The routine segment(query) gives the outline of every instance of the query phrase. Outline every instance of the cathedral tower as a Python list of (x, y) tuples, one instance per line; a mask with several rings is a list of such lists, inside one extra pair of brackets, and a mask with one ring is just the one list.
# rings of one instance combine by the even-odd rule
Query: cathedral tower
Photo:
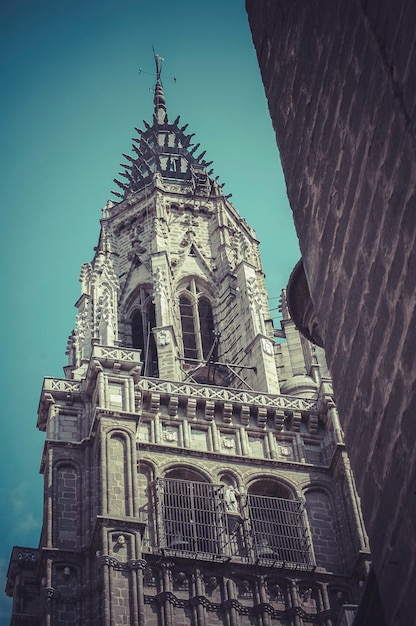
[(14, 597), (12, 625), (79, 626), (223, 626), (323, 624), (349, 623), (367, 570), (368, 545), (323, 354), (298, 334), (282, 292), (282, 328), (273, 329), (256, 235), (224, 195), (186, 126), (168, 118), (161, 79), (160, 59), (157, 55), (153, 119), (137, 131), (131, 154), (125, 154), (116, 203), (109, 201), (103, 209), (100, 236), (93, 260), (81, 268), (81, 291), (75, 328), (69, 339), (65, 379), (45, 378), (39, 406), (38, 428), (47, 433), (41, 467), (45, 481), (44, 522), (38, 550), (14, 547), (9, 567), (7, 592)]

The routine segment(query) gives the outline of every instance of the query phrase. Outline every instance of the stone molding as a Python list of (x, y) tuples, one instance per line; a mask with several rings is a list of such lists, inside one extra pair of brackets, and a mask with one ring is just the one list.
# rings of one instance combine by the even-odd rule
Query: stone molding
[(98, 565), (101, 567), (108, 566), (118, 571), (144, 570), (147, 566), (147, 562), (142, 559), (130, 559), (124, 563), (120, 561), (114, 557), (107, 555), (102, 555), (98, 557)]
[(140, 378), (137, 384), (137, 390), (153, 392), (162, 394), (177, 395), (182, 398), (198, 398), (223, 402), (229, 402), (240, 405), (247, 405), (266, 407), (271, 410), (286, 409), (290, 410), (311, 411), (317, 410), (317, 399), (300, 398), (280, 395), (235, 390), (221, 387), (207, 386), (201, 386), (193, 384), (158, 380), (159, 379)]
[(289, 621), (297, 616), (307, 621), (320, 624), (330, 619), (335, 620), (336, 616), (333, 611), (327, 610), (321, 611), (314, 614), (309, 613), (299, 606), (293, 606), (283, 611), (274, 609), (272, 605), (268, 603), (261, 603), (254, 606), (245, 606), (236, 599), (231, 598), (221, 603), (214, 603), (202, 595), (195, 596), (187, 600), (177, 598), (172, 592), (163, 592), (154, 596), (145, 595), (145, 604), (157, 604), (162, 606), (167, 602), (176, 607), (184, 608), (202, 606), (208, 611), (223, 612), (234, 609), (241, 615), (259, 615), (266, 613), (276, 619), (286, 619)]

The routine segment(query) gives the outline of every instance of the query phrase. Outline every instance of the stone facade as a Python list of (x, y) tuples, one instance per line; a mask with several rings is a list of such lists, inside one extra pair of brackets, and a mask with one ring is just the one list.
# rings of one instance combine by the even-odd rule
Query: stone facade
[(284, 291), (281, 299), (282, 328), (272, 328), (256, 236), (211, 178), (202, 154), (197, 157), (184, 128), (167, 118), (158, 58), (153, 122), (138, 132), (133, 157), (124, 154), (126, 162), (117, 202), (104, 206), (99, 241), (93, 261), (81, 267), (81, 291), (75, 330), (69, 338), (66, 379), (45, 378), (39, 406), (38, 426), (46, 435), (41, 471), (45, 480), (44, 521), (39, 550), (20, 549), (34, 556), (28, 565), (15, 547), (10, 564), (7, 591), (14, 599), (12, 626), (29, 623), (51, 626), (174, 626), (330, 625), (347, 620), (354, 611), (368, 573), (368, 543), (323, 352), (301, 337), (289, 316)]
[[(363, 0), (296, 3), (289, 0), (248, 0), (246, 5), (279, 148), (313, 305), (328, 359), (341, 418), (370, 536), (374, 568), (387, 624), (413, 624), (416, 571), (416, 540), (414, 503), (415, 431), (413, 420), (416, 411), (415, 312), (416, 240), (414, 191), (416, 180), (415, 125), (416, 88), (414, 79), (416, 10), (413, 3)], [(381, 623), (381, 619), (367, 614), (375, 606), (378, 593), (374, 583), (363, 608), (363, 624)]]

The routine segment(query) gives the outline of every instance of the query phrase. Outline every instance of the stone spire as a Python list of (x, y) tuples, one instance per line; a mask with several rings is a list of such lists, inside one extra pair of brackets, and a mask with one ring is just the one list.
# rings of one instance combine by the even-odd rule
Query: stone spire
[(132, 155), (122, 153), (125, 160), (121, 165), (122, 170), (114, 181), (120, 189), (112, 192), (119, 200), (124, 200), (152, 184), (159, 186), (164, 183), (181, 182), (191, 184), (193, 191), (197, 191), (206, 196), (215, 196), (222, 195), (221, 186), (211, 177), (214, 170), (208, 169), (212, 162), (204, 160), (205, 150), (197, 154), (200, 144), (192, 144), (193, 134), (186, 134), (187, 124), (179, 126), (180, 116), (170, 123), (167, 113), (166, 103), (161, 76), (163, 58), (154, 52), (156, 71), (156, 81), (154, 91), (154, 108), (152, 124), (143, 121), (145, 129), (136, 128), (138, 136), (133, 138)]

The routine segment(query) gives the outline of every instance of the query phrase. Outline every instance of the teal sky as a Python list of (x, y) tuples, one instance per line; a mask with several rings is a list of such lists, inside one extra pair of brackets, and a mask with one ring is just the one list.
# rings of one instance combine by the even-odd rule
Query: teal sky
[[(71, 0), (10, 0), (0, 5), (0, 79), (3, 91), (0, 107), (0, 134), (2, 142), (0, 173), (2, 224), (0, 231), (2, 305), (1, 420), (0, 489), (0, 569), (3, 588), (12, 545), (37, 547), (41, 528), (42, 506), (42, 477), (38, 474), (44, 437), (36, 430), (37, 408), (43, 376), (63, 377), (67, 338), (75, 323), (75, 303), (81, 293), (78, 278), (81, 264), (91, 260), (98, 239), (101, 208), (110, 197), (124, 152), (130, 153), (134, 126), (142, 127), (142, 119), (151, 120), (154, 73), (152, 45), (165, 60), (162, 74), (169, 118), (182, 117), (214, 168), (237, 210), (255, 230), (259, 239), (269, 296), (276, 298), (285, 285), (299, 253), (273, 131), (244, 6), (244, 0)], [(11, 605), (0, 589), (0, 626), (9, 624)], [(276, 308), (279, 300), (273, 299), (270, 308)]]

